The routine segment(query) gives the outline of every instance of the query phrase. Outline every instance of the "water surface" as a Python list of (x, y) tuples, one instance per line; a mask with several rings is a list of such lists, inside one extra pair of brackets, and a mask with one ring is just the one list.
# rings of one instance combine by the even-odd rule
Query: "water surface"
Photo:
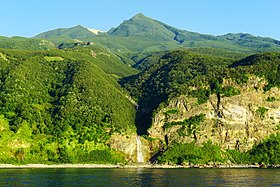
[(79, 186), (156, 186), (161, 187), (166, 186), (280, 186), (280, 169), (146, 169), (142, 168), (134, 169), (79, 169), (68, 168), (70, 169), (0, 169), (0, 186)]

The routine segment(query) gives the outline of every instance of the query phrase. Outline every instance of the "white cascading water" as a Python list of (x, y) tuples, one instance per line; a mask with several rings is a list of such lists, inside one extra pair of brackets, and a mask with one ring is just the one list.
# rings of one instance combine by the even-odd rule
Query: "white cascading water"
[(137, 162), (139, 163), (143, 163), (144, 161), (142, 150), (142, 144), (140, 139), (138, 135), (136, 138), (137, 148)]

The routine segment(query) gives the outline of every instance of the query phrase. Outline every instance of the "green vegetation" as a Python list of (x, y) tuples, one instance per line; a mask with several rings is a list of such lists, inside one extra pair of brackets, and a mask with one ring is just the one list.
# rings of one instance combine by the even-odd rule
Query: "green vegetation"
[(248, 48), (252, 50), (254, 50), (259, 49), (256, 51), (267, 51), (268, 47), (269, 49), (270, 47), (271, 51), (276, 50), (279, 46), (279, 41), (276, 40), (271, 38), (266, 37), (262, 37), (254, 36), (250, 34), (238, 33), (236, 34), (230, 33), (219, 37), (225, 39), (228, 41), (229, 41), (234, 44)]
[[(133, 97), (135, 97), (138, 101), (140, 110), (138, 110), (138, 125), (140, 132), (145, 133), (145, 129), (140, 129), (145, 124), (150, 124), (149, 118), (151, 118), (153, 111), (157, 109), (159, 105), (169, 99), (179, 95), (189, 95), (198, 96), (198, 102), (202, 103), (208, 99), (210, 93), (208, 89), (208, 81), (211, 81), (211, 77), (216, 76), (216, 70), (220, 68), (213, 67), (214, 64), (224, 64), (224, 66), (228, 63), (226, 58), (222, 58), (218, 59), (201, 54), (194, 53), (187, 51), (176, 51), (165, 54), (157, 63), (156, 62), (136, 76), (131, 77), (129, 80), (124, 80), (124, 87), (129, 90)], [(197, 87), (194, 91), (190, 87)], [(209, 76), (204, 74), (209, 72)], [(146, 113), (142, 113), (143, 109)]]
[(195, 98), (197, 98), (197, 102), (198, 104), (202, 104), (208, 101), (211, 91), (207, 89), (200, 89), (198, 90), (194, 90), (190, 91), (189, 95), (190, 93), (190, 97), (191, 96)]
[(218, 81), (216, 81), (211, 84), (210, 85), (212, 93), (214, 93), (227, 97), (229, 97), (240, 94), (240, 91), (237, 89), (231, 86), (227, 86), (223, 87), (221, 83)]
[(253, 164), (257, 163), (260, 164), (264, 164), (275, 165), (280, 163), (279, 157), (280, 153), (280, 133), (275, 135), (271, 135), (270, 137), (256, 145), (250, 150), (246, 152), (242, 152), (235, 150), (228, 150), (224, 151), (217, 145), (213, 144), (209, 142), (204, 143), (203, 146), (197, 146), (194, 142), (190, 143), (182, 144), (174, 144), (168, 147), (168, 148), (158, 159), (158, 163), (163, 164), (181, 165), (198, 164), (218, 164), (222, 163), (245, 164)]
[(174, 108), (175, 109), (170, 109), (165, 112), (165, 115), (169, 115), (176, 114), (180, 111), (178, 109)]
[(250, 160), (256, 163), (273, 164), (279, 164), (280, 162), (280, 157), (279, 159), (280, 151), (280, 134), (276, 134), (269, 137), (268, 139), (264, 140), (260, 143), (254, 146), (251, 151), (249, 151), (251, 158)]
[[(200, 115), (196, 115), (184, 120), (185, 121), (171, 122), (165, 123), (164, 128), (165, 129), (167, 129), (171, 127), (176, 125), (180, 125), (181, 127), (178, 131), (179, 135), (184, 136), (188, 135), (189, 136), (193, 135), (196, 140), (196, 132), (200, 131), (199, 130), (199, 127), (201, 123), (205, 120), (205, 114), (198, 114)], [(187, 134), (184, 133), (187, 132)]]
[[(139, 14), (106, 33), (95, 35), (87, 29), (81, 26), (65, 29), (58, 29), (40, 34), (33, 38), (14, 37), (10, 38), (0, 36), (0, 163), (13, 163), (17, 164), (36, 163), (126, 163), (124, 155), (110, 148), (109, 144), (111, 136), (115, 133), (129, 135), (136, 131), (151, 142), (157, 141), (148, 136), (147, 131), (155, 114), (169, 104), (172, 99), (181, 96), (188, 98), (194, 98), (195, 105), (206, 103), (211, 95), (215, 95), (220, 103), (222, 97), (232, 97), (241, 93), (242, 86), (246, 86), (256, 76), (264, 80), (264, 85), (256, 85), (254, 89), (267, 91), (274, 87), (280, 88), (280, 53), (275, 51), (280, 51), (280, 42), (270, 38), (256, 37), (249, 34), (229, 34), (222, 36), (213, 36), (180, 30)], [(254, 146), (252, 150), (242, 153), (236, 150), (222, 151), (219, 146), (208, 142), (199, 147), (195, 142), (183, 144), (171, 144), (159, 158), (158, 163), (183, 164), (193, 163), (198, 164), (217, 163), (229, 161), (236, 164), (253, 163), (279, 164), (279, 135), (277, 134)], [(164, 127), (166, 131), (173, 126), (180, 126), (177, 131), (180, 136), (189, 136), (196, 141), (196, 134), (200, 129), (206, 115), (202, 113), (181, 121), (165, 123)], [(165, 111), (164, 115), (171, 118), (176, 117), (181, 112), (175, 107)], [(260, 107), (255, 111), (259, 117), (263, 118), (268, 110), (264, 107)], [(276, 101), (276, 97), (268, 97), (265, 101), (270, 102)], [(262, 50), (267, 52), (248, 55)]]
[[(263, 78), (268, 81), (265, 90), (275, 87), (280, 87), (279, 78), (279, 66), (280, 58), (279, 53), (264, 53), (250, 56), (240, 60), (234, 61), (224, 59), (211, 56), (183, 51), (174, 51), (162, 56), (157, 62), (153, 63), (137, 76), (132, 77), (124, 86), (143, 104), (139, 106), (145, 108), (153, 107), (153, 113), (160, 110), (163, 103), (167, 103), (175, 96), (183, 95), (197, 98), (198, 104), (202, 104), (208, 100), (210, 94), (215, 94), (219, 97), (230, 97), (239, 94), (240, 90), (232, 84), (242, 85), (247, 83), (251, 76), (256, 75)], [(246, 152), (240, 152), (236, 150), (232, 150), (222, 151), (218, 145), (213, 145), (216, 151), (209, 156), (204, 156), (208, 154), (203, 151), (204, 146), (200, 147), (194, 144), (196, 142), (185, 144), (171, 144), (158, 159), (158, 163), (179, 164), (201, 164), (225, 162), (230, 162), (236, 164), (252, 164), (256, 163), (275, 164), (280, 164), (278, 159), (279, 155), (279, 135), (272, 135), (270, 138), (254, 146), (253, 149)], [(192, 135), (195, 140), (195, 132), (202, 121), (203, 117), (193, 116), (193, 119), (201, 119), (193, 127), (189, 125), (189, 118), (183, 121), (173, 122), (168, 122), (163, 127), (167, 129), (175, 125), (183, 126), (177, 130), (180, 136)], [(264, 107), (259, 107), (255, 112), (262, 118), (268, 110)], [(223, 84), (225, 79), (232, 81), (231, 85)], [(268, 101), (274, 101), (276, 98), (269, 98)]]
[(80, 25), (70, 28), (67, 29), (65, 28), (56, 29), (51, 31), (45, 32), (35, 36), (34, 38), (63, 38), (64, 40), (75, 39), (86, 39), (94, 36), (94, 34), (86, 28), (81, 26), (82, 25)]
[(126, 161), (124, 155), (118, 152), (113, 151), (109, 149), (107, 150), (94, 150), (88, 153), (84, 154), (78, 155), (78, 159), (76, 163), (104, 163), (102, 164), (111, 163), (115, 164), (122, 163), (126, 163)]
[(267, 109), (264, 107), (259, 107), (256, 111), (256, 112), (259, 116), (259, 117), (263, 118), (268, 109)]
[(256, 164), (251, 160), (249, 152), (241, 152), (237, 150), (227, 150), (226, 155), (228, 159), (231, 163), (238, 164)]
[(0, 36), (0, 48), (14, 49), (31, 50), (42, 50), (53, 49), (55, 48), (55, 44), (49, 41), (44, 39), (40, 39), (34, 38), (33, 39), (21, 37), (11, 37), (11, 38)]
[(274, 97), (268, 97), (266, 100), (266, 101), (271, 102), (276, 101), (276, 98)]
[(225, 158), (223, 158), (223, 153), (219, 146), (215, 145), (210, 142), (204, 143), (205, 144), (201, 147), (196, 146), (194, 142), (190, 143), (182, 144), (176, 144), (167, 149), (168, 150), (163, 153), (163, 155), (158, 158), (158, 163), (161, 164), (182, 165), (189, 165), (190, 163), (195, 164), (219, 163), (225, 162)]
[[(104, 49), (91, 47), (77, 49), (41, 51), (0, 50), (1, 56), (6, 57), (0, 59), (0, 129), (1, 133), (0, 140), (0, 162), (5, 163), (82, 163), (113, 163), (124, 162), (124, 156), (109, 148), (109, 138), (114, 133), (130, 133), (135, 131), (134, 121), (135, 117), (134, 105), (126, 98), (126, 94), (118, 84), (118, 77), (128, 76), (136, 72), (124, 64), (115, 56)], [(97, 55), (92, 56), (93, 52)]]
[(223, 95), (223, 96), (228, 97), (234, 96), (235, 95), (239, 95), (240, 94), (240, 90), (237, 89), (231, 86), (227, 86), (223, 88), (223, 93), (222, 91)]
[[(206, 49), (208, 55), (218, 55), (217, 52), (208, 52), (215, 48), (220, 49), (223, 53), (227, 53), (227, 57), (242, 56), (238, 53), (248, 54), (263, 51), (280, 51), (279, 41), (269, 38), (257, 37), (247, 34), (229, 34), (221, 36), (215, 36), (186, 31), (178, 29), (156, 20), (150, 18), (142, 14), (138, 14), (122, 23), (118, 27), (110, 29), (107, 33), (95, 35), (86, 28), (79, 26), (62, 29), (57, 29), (39, 34), (34, 38), (43, 38), (56, 44), (57, 46), (63, 43), (73, 44), (74, 47), (77, 42), (93, 42), (101, 45), (107, 48), (126, 59), (126, 62), (137, 63), (142, 59), (156, 52), (163, 51), (167, 51), (177, 49), (196, 48), (193, 52), (197, 52), (197, 48), (202, 48)], [(136, 65), (138, 69), (142, 69), (141, 65)]]
[(229, 157), (231, 161), (238, 164), (249, 163), (268, 164), (275, 165), (280, 163), (279, 157), (280, 153), (280, 134), (274, 134), (276, 135), (272, 135), (266, 139), (259, 143), (254, 145), (252, 149), (246, 152), (241, 153), (241, 152), (233, 150), (229, 150), (228, 153)]

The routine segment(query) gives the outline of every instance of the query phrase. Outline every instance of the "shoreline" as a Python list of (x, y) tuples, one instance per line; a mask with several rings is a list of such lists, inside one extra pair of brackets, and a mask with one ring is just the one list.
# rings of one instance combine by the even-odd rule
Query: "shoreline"
[(77, 169), (81, 168), (87, 169), (85, 168), (108, 169), (115, 169), (113, 168), (128, 169), (146, 168), (149, 169), (177, 169), (181, 168), (183, 169), (192, 168), (211, 169), (209, 168), (218, 169), (232, 169), (261, 168), (280, 168), (280, 165), (194, 165), (190, 166), (174, 165), (160, 165), (146, 164), (124, 165), (102, 164), (49, 164), (51, 165), (45, 164), (30, 164), (22, 165), (4, 164), (0, 164), (0, 169), (62, 169), (73, 168), (77, 168)]

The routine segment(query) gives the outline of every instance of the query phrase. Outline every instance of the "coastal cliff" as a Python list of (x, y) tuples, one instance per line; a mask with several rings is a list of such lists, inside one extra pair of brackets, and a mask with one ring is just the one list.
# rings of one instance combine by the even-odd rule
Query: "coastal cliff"
[[(279, 132), (280, 112), (280, 91), (277, 87), (265, 92), (264, 93), (263, 88), (266, 84), (266, 80), (254, 76), (249, 79), (248, 83), (242, 85), (238, 85), (229, 80), (223, 80), (223, 86), (235, 86), (235, 88), (241, 90), (240, 94), (230, 97), (214, 94), (210, 95), (209, 100), (202, 104), (197, 104), (197, 99), (184, 96), (177, 97), (171, 100), (167, 106), (159, 111), (154, 117), (152, 124), (148, 131), (150, 137), (159, 139), (166, 142), (167, 145), (175, 142), (180, 143), (187, 143), (194, 141), (199, 145), (210, 140), (214, 143), (219, 145), (224, 149), (236, 149), (241, 151), (245, 151), (251, 149), (253, 145), (259, 142), (270, 135)], [(196, 127), (189, 126), (185, 128), (180, 122), (202, 114), (205, 116)], [(171, 125), (173, 121), (173, 125), (167, 127), (166, 123)]]

